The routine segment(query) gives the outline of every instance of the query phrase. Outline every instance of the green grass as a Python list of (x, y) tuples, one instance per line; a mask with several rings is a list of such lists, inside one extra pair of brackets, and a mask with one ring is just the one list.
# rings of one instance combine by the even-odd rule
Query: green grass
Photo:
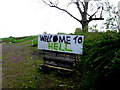
[(25, 39), (16, 40), (16, 43), (24, 42), (29, 40), (37, 38), (39, 36), (32, 36), (28, 37), (24, 38)]
[[(29, 61), (22, 63), (24, 62), (22, 62), (15, 64), (14, 63), (14, 68), (16, 68), (12, 70), (10, 69), (3, 72), (6, 73), (8, 76), (8, 87), (6, 88), (45, 88), (43, 89), (48, 88), (52, 88), (61, 87), (66, 88), (71, 87), (74, 85), (70, 85), (68, 84), (70, 79), (60, 78), (62, 77), (57, 77), (56, 78), (55, 73), (44, 74), (43, 72), (38, 72), (39, 65), (43, 63), (40, 60), (32, 61), (27, 60)], [(7, 68), (13, 67), (13, 64), (7, 64), (7, 63), (3, 66)], [(4, 80), (3, 83), (4, 84), (5, 84)]]
[(28, 36), (24, 37), (12, 37), (6, 38), (2, 38), (2, 41), (9, 43), (9, 42), (14, 43), (19, 43), (23, 42), (37, 38), (39, 36)]
[[(38, 73), (39, 74), (37, 70), (39, 68), (37, 68), (42, 62), (40, 60), (32, 61), (27, 60), (27, 62), (20, 62), (16, 64), (12, 64), (13, 63), (9, 64), (8, 63), (4, 64), (4, 67), (6, 67), (2, 69), (4, 69), (4, 72), (7, 76), (8, 74), (8, 82), (9, 80), (8, 84), (8, 88), (26, 88), (30, 87), (32, 88), (36, 87), (35, 84)], [(13, 70), (13, 65), (14, 65), (14, 69)], [(8, 70), (5, 71), (5, 68), (6, 69)], [(4, 81), (3, 82), (5, 85)], [(11, 69), (8, 69), (9, 68)]]
[[(44, 63), (43, 62), (41, 59), (41, 54), (34, 54), (33, 56), (32, 52), (35, 53), (37, 53), (39, 50), (35, 47), (26, 47), (16, 46), (19, 48), (14, 48), (14, 46), (13, 45), (13, 50), (12, 47), (6, 49), (6, 47), (5, 46), (5, 50), (9, 50), (11, 52), (5, 51), (5, 53), (3, 55), (3, 74), (4, 72), (3, 81), (3, 87), (6, 88), (28, 88), (43, 89), (54, 88), (58, 87), (64, 89), (73, 88), (75, 87), (75, 83), (74, 80), (77, 81), (72, 77), (68, 77), (62, 76), (64, 77), (57, 76), (57, 72), (55, 71), (50, 71), (47, 73), (43, 73), (43, 72), (39, 70), (40, 64)], [(19, 56), (22, 57), (20, 60)], [(15, 60), (15, 61), (13, 60), (14, 58)], [(12, 51), (10, 50), (12, 49)]]
[[(12, 59), (8, 59), (5, 61), (3, 61), (4, 65), (3, 63), (3, 72), (6, 76), (6, 78), (3, 77), (4, 81), (3, 79), (3, 86), (5, 86), (7, 88), (35, 88), (36, 86), (38, 76), (40, 73), (38, 71), (39, 65), (42, 64), (42, 60), (41, 60), (36, 56), (31, 56), (28, 52), (28, 55), (26, 52), (26, 55), (24, 57), (25, 60), (22, 60), (18, 62), (13, 63)], [(6, 55), (8, 56), (4, 55), (4, 58), (7, 58), (13, 55), (10, 54), (8, 55)], [(19, 53), (16, 54), (19, 55), (23, 56), (23, 53), (19, 52)], [(26, 50), (28, 50), (27, 48), (29, 47), (26, 47)], [(14, 57), (16, 58), (15, 55)], [(9, 63), (10, 62), (12, 63)], [(41, 81), (42, 83), (42, 80)]]
[(38, 43), (38, 39), (37, 39), (35, 40), (33, 40), (19, 45), (37, 45)]

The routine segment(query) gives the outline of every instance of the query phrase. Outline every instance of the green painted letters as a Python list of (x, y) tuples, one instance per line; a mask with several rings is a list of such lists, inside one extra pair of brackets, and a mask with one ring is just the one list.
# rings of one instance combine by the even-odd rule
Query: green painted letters
[(54, 50), (58, 50), (58, 43), (54, 43)]
[(53, 43), (48, 42), (48, 49), (51, 49), (52, 51), (53, 47)]
[(65, 43), (65, 51), (73, 52), (72, 51), (71, 49), (70, 48), (69, 50), (67, 45), (69, 45)]
[(59, 47), (60, 52), (61, 51), (65, 51), (66, 50), (62, 49), (62, 43), (58, 43), (60, 44)]
[(68, 49), (68, 44), (66, 43), (52, 43), (48, 42), (48, 49), (53, 50), (66, 51), (72, 52), (72, 50), (70, 49)]

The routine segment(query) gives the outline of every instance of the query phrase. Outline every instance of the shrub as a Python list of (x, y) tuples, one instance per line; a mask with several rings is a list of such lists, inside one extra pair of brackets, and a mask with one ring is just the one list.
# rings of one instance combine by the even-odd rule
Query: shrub
[[(84, 49), (84, 54), (79, 57), (81, 57), (81, 61), (79, 66), (77, 68), (80, 72), (82, 76), (82, 85), (85, 90), (87, 89), (88, 90), (93, 89), (98, 90), (102, 90), (106, 89), (107, 90), (106, 88), (111, 87), (111, 89), (114, 85), (114, 89), (119, 86), (118, 85), (117, 81), (120, 80), (120, 47), (120, 42), (119, 44), (120, 39), (120, 35), (118, 33), (114, 32), (108, 32), (104, 33), (90, 33), (85, 34)], [(91, 37), (93, 38), (90, 38)]]

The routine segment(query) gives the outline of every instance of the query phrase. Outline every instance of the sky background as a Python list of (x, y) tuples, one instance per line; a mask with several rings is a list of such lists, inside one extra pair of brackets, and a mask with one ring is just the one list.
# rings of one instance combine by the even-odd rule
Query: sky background
[[(43, 34), (43, 32), (46, 32), (52, 34), (57, 34), (59, 32), (70, 33), (74, 33), (75, 29), (80, 27), (80, 23), (75, 20), (65, 13), (62, 12), (54, 8), (51, 8), (47, 6), (40, 0), (0, 0), (0, 38), (12, 36), (17, 37), (33, 35)], [(119, 0), (111, 0), (116, 6), (118, 2)], [(98, 23), (102, 22), (100, 21), (96, 22)]]

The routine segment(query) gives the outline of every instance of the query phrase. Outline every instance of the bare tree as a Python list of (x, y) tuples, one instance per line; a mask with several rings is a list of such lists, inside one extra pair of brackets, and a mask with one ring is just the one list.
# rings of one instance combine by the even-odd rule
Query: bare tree
[[(102, 18), (103, 14), (104, 7), (103, 3), (100, 3), (100, 1), (99, 0), (97, 1), (97, 0), (93, 2), (99, 2), (98, 6), (97, 4), (95, 8), (96, 10), (91, 12), (94, 12), (91, 14), (88, 13), (89, 3), (92, 1), (88, 0), (69, 0), (69, 2), (67, 6), (67, 7), (73, 4), (74, 5), (75, 5), (78, 10), (78, 11), (80, 15), (80, 17), (77, 17), (71, 13), (66, 9), (60, 7), (59, 4), (60, 1), (58, 0), (53, 0), (55, 1), (51, 0), (42, 0), (45, 4), (49, 6), (60, 10), (67, 13), (69, 15), (76, 20), (82, 25), (82, 29), (83, 31), (87, 31), (88, 33), (88, 26), (89, 22), (93, 21), (94, 20), (104, 20), (103, 16)], [(96, 17), (97, 14), (98, 17)], [(99, 11), (99, 16), (98, 14)]]

